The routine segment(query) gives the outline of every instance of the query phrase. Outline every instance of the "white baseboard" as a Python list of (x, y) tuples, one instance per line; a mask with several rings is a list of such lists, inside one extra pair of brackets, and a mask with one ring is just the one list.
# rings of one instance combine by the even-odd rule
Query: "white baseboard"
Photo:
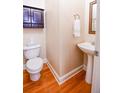
[(87, 67), (84, 63), (83, 68), (83, 70), (86, 71)]
[(60, 82), (60, 84), (62, 84), (77, 74), (81, 71), (83, 70), (83, 65), (80, 66), (76, 68), (64, 75), (59, 78)]
[(47, 64), (54, 77), (59, 85), (60, 85), (59, 77), (58, 73), (57, 73), (49, 62), (48, 60)]
[(68, 73), (62, 76), (59, 76), (58, 73), (57, 73), (49, 62), (48, 60), (47, 63), (47, 64), (50, 70), (58, 83), (60, 86), (62, 84), (74, 76), (78, 73), (83, 70), (83, 65), (80, 66), (74, 69)]

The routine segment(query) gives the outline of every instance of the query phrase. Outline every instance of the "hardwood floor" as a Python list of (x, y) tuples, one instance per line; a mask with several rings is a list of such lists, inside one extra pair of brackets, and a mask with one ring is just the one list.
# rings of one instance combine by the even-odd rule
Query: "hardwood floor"
[(23, 93), (92, 93), (90, 92), (91, 90), (91, 85), (89, 85), (85, 82), (84, 78), (85, 80), (85, 71), (82, 71), (80, 72), (76, 75), (67, 81), (63, 84), (62, 85), (58, 85), (58, 84), (54, 77), (50, 71), (47, 65), (45, 64), (42, 71), (41, 72), (41, 76), (40, 80), (39, 80), (35, 82), (31, 81), (28, 73), (26, 72), (28, 71), (23, 71)]

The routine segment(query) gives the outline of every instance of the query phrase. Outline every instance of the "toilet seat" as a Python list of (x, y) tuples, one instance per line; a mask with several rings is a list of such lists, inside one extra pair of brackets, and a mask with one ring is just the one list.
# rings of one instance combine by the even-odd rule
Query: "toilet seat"
[(32, 59), (31, 59), (27, 61), (26, 66), (28, 72), (31, 73), (36, 73), (40, 71), (42, 69), (43, 65), (43, 60), (41, 58), (37, 57)]

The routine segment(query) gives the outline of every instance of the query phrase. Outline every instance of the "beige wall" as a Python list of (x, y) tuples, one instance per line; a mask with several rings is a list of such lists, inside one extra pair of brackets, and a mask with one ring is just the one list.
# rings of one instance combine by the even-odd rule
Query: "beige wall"
[[(83, 3), (83, 1), (81, 0), (46, 0), (46, 4), (47, 18), (47, 31), (46, 35), (47, 49), (47, 57), (50, 63), (54, 68), (59, 75), (61, 76), (67, 73), (77, 67), (83, 64), (83, 55), (79, 48), (75, 45), (78, 43), (83, 42), (83, 21), (83, 12), (82, 14), (83, 8), (82, 9)], [(80, 16), (81, 20), (81, 37), (79, 38), (74, 38), (72, 34), (73, 32), (73, 26), (72, 28), (74, 18), (73, 15), (76, 14), (77, 12)]]
[[(30, 40), (31, 39), (35, 42), (41, 45), (41, 50), (40, 55), (42, 58), (46, 58), (46, 48), (45, 44), (46, 40), (45, 42), (46, 38), (45, 35), (46, 37), (46, 33), (45, 29), (37, 28), (39, 29), (31, 28), (30, 29), (24, 28), (23, 31), (23, 46), (25, 46)], [(23, 5), (26, 5), (34, 7), (43, 8), (44, 10), (45, 6), (45, 1), (43, 0), (24, 0), (23, 3)]]
[[(79, 42), (83, 42), (83, 31), (84, 25), (83, 27), (84, 22), (83, 17), (84, 17), (83, 12), (83, 7), (82, 9), (83, 4), (83, 0), (60, 0), (60, 4), (59, 17), (60, 15), (59, 22), (59, 28), (61, 35), (60, 33), (61, 37), (60, 35), (61, 43), (61, 58), (60, 62), (61, 68), (60, 66), (61, 70), (61, 75), (63, 75), (67, 73), (77, 67), (83, 64), (83, 57), (82, 53), (79, 48), (78, 48), (76, 44), (81, 43)], [(72, 34), (73, 32), (73, 26), (74, 16), (72, 15), (77, 14), (81, 15), (80, 16), (81, 24), (81, 36), (78, 38), (74, 38)]]
[(60, 65), (59, 61), (60, 53), (59, 42), (60, 44), (59, 34), (60, 32), (58, 26), (59, 26), (58, 22), (60, 21), (58, 21), (59, 15), (58, 10), (59, 6), (58, 4), (59, 0), (46, 0), (46, 21), (47, 25), (46, 38), (46, 49), (47, 57), (50, 63), (59, 75), (60, 75)]

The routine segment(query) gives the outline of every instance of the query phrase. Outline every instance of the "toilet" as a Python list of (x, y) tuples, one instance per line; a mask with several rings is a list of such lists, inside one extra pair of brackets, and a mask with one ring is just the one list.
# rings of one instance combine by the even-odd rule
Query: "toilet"
[(40, 74), (41, 69), (42, 71), (43, 65), (43, 59), (39, 57), (40, 53), (40, 45), (36, 44), (30, 44), (32, 45), (28, 45), (24, 47), (23, 52), (24, 50), (24, 56), (26, 60), (27, 58), (27, 61), (25, 65), (26, 67), (27, 72), (30, 74), (30, 78), (32, 81), (36, 81), (39, 80), (41, 75)]

